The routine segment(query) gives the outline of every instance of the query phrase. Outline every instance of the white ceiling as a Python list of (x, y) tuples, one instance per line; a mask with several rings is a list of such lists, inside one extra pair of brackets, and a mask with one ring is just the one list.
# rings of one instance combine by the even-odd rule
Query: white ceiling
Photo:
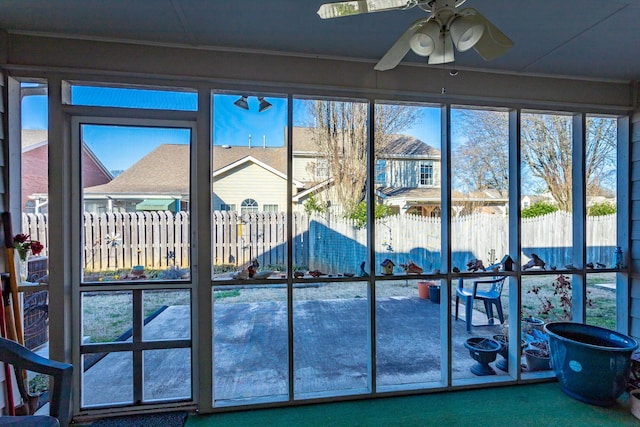
[[(370, 61), (373, 66), (412, 22), (427, 14), (418, 8), (383, 12), (324, 20), (315, 14), (322, 0), (4, 0), (0, 3), (0, 28), (6, 30), (64, 34), (73, 36), (118, 39), (263, 51), (274, 51), (325, 57), (343, 57)], [(640, 80), (640, 0), (468, 0), (463, 6), (476, 8), (514, 41), (515, 45), (507, 54), (491, 62), (486, 62), (472, 50), (462, 53), (456, 52), (456, 69), (490, 69), (519, 73), (581, 76), (600, 79)], [(410, 53), (404, 58), (407, 63), (426, 63), (425, 59)]]

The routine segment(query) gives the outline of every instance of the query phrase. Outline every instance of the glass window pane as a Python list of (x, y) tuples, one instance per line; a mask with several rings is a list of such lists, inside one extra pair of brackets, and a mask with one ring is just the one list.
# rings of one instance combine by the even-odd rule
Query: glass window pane
[[(452, 311), (453, 318), (452, 325), (453, 331), (451, 336), (452, 348), (452, 377), (455, 385), (464, 384), (471, 379), (475, 382), (486, 380), (491, 382), (497, 377), (508, 377), (508, 347), (503, 346), (506, 334), (509, 296), (508, 291), (508, 277), (497, 275), (480, 277), (461, 277), (453, 281), (451, 297), (453, 302)], [(477, 291), (477, 298), (470, 298), (473, 293), (474, 286)], [(503, 319), (499, 317), (502, 310)]]
[(572, 258), (573, 242), (572, 199), (572, 121), (570, 116), (556, 114), (522, 113), (521, 137), (522, 211), (522, 259), (526, 269), (547, 267), (545, 268), (570, 269), (574, 262)]
[(570, 321), (572, 314), (571, 286), (572, 280), (571, 275), (561, 274), (551, 274), (549, 275), (535, 275), (522, 277), (521, 298), (521, 330), (523, 370), (522, 378), (530, 378), (540, 376), (553, 377), (554, 374), (549, 363), (549, 355), (548, 348), (545, 344), (547, 339), (543, 329), (543, 324), (552, 321)]
[(281, 96), (250, 96), (216, 93), (213, 97), (213, 132), (212, 163), (213, 167), (212, 226), (213, 273), (215, 279), (231, 279), (233, 273), (247, 269), (251, 263), (257, 271), (272, 271), (285, 272), (287, 264), (286, 238), (287, 234), (286, 214), (287, 200), (287, 147), (286, 143), (287, 115), (287, 100)]
[(508, 138), (508, 116), (506, 112), (476, 109), (452, 109), (452, 210), (451, 241), (452, 259), (452, 266), (464, 271), (480, 271), (500, 261), (508, 252), (508, 206), (509, 194), (508, 169), (509, 161)]
[(158, 340), (166, 340), (191, 339), (191, 314), (190, 295), (189, 291), (173, 291), (155, 290), (153, 291), (143, 291), (143, 315), (144, 319), (143, 340), (147, 341)]
[(284, 285), (277, 286), (251, 285), (247, 284), (237, 288), (233, 286), (216, 286), (213, 290), (213, 358), (214, 362), (213, 383), (213, 392), (216, 405), (224, 404), (234, 400), (250, 399), (288, 400), (288, 360), (287, 293)]
[[(38, 241), (42, 246), (42, 250), (38, 254), (28, 253), (26, 280), (30, 282), (48, 281), (49, 264), (48, 259), (49, 251), (48, 226), (48, 116), (47, 83), (23, 82), (20, 84), (21, 104), (21, 213), (21, 229), (13, 230), (15, 234), (22, 233), (29, 236), (31, 241)], [(37, 349), (48, 342), (48, 290), (36, 292), (25, 292), (23, 302), (23, 321), (24, 345), (30, 349)]]
[(174, 349), (152, 350), (143, 351), (143, 401), (150, 402), (164, 400), (183, 399), (187, 399), (191, 398), (191, 349), (187, 348)]
[(124, 341), (131, 338), (133, 329), (133, 297), (131, 291), (117, 291), (115, 292), (88, 292), (82, 293), (81, 299), (82, 321), (82, 339), (84, 343), (98, 343)]
[(84, 282), (104, 282), (142, 280), (180, 280), (190, 278), (189, 222), (190, 180), (190, 152), (191, 130), (186, 128), (81, 124), (81, 131), (84, 175), (83, 192)]
[(589, 324), (602, 327), (616, 331), (616, 312), (617, 308), (616, 303), (616, 294), (617, 284), (616, 286), (617, 273), (591, 273), (587, 275), (586, 314), (586, 323)]
[(186, 89), (174, 89), (174, 90), (150, 88), (132, 88), (80, 85), (71, 85), (71, 103), (74, 105), (132, 108), (173, 110), (186, 111), (197, 111), (197, 94), (194, 90)]
[(380, 178), (376, 184), (376, 204), (375, 208), (376, 228), (376, 270), (384, 274), (382, 264), (389, 260), (394, 264), (388, 272), (396, 274), (429, 272), (440, 268), (441, 198), (441, 186), (440, 107), (383, 103), (376, 104), (376, 131), (375, 136), (376, 176)]
[(426, 286), (428, 292), (441, 282), (437, 281), (401, 280), (386, 280), (376, 282), (376, 370), (378, 391), (388, 391), (411, 388), (420, 388), (441, 385), (442, 375), (440, 317), (440, 305), (432, 301), (417, 288)]
[(367, 282), (325, 282), (312, 285), (308, 283), (296, 285), (294, 292), (294, 310), (293, 314), (294, 334), (294, 391), (297, 399), (303, 399), (347, 393), (352, 394), (369, 392), (368, 364), (369, 356), (367, 315)]
[(109, 405), (133, 404), (133, 352), (119, 352), (88, 354), (83, 355), (82, 371), (80, 372), (82, 384), (81, 389), (81, 407)]
[(293, 112), (293, 178), (297, 187), (293, 194), (293, 205), (295, 226), (293, 264), (301, 271), (312, 271), (327, 274), (342, 274), (353, 275), (361, 273), (361, 265), (367, 271), (373, 271), (376, 267), (366, 265), (367, 229), (366, 217), (367, 203), (365, 195), (367, 174), (367, 130), (368, 108), (366, 103), (346, 100), (308, 99), (294, 99)]
[(617, 120), (612, 118), (588, 116), (586, 123), (586, 191), (587, 215), (586, 220), (587, 232), (586, 239), (588, 268), (615, 268), (614, 254), (616, 249), (617, 231)]

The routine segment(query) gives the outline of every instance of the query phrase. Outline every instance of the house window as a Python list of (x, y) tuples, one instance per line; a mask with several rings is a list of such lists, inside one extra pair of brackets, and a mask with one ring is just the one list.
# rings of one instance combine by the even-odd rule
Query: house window
[(32, 214), (36, 213), (35, 210), (35, 201), (33, 200), (27, 200), (25, 204), (25, 213), (29, 213)]
[(241, 207), (241, 214), (257, 212), (258, 210), (258, 203), (253, 199), (246, 199), (242, 202)]
[(278, 204), (264, 204), (263, 207), (263, 211), (266, 212), (278, 212)]
[(328, 160), (326, 159), (318, 158), (320, 159), (316, 159), (316, 164), (315, 171), (316, 179), (321, 180), (327, 179), (329, 176), (329, 169)]
[(220, 206), (220, 210), (223, 211), (236, 211), (236, 206), (235, 204), (231, 204), (221, 203)]
[(387, 181), (387, 160), (378, 159), (376, 160), (375, 181), (375, 185), (385, 186)]
[(433, 162), (424, 162), (420, 164), (420, 175), (419, 177), (421, 186), (432, 186), (434, 181), (433, 180)]

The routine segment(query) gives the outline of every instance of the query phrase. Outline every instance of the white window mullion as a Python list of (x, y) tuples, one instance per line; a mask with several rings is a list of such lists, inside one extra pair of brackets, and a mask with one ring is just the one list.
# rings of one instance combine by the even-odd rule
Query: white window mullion
[[(452, 176), (451, 169), (451, 105), (441, 106), (441, 168), (442, 172), (441, 193), (441, 259), (440, 270), (447, 275), (446, 279), (441, 280), (441, 296), (440, 313), (441, 335), (441, 360), (447, 361), (441, 365), (441, 374), (443, 381), (449, 388), (452, 384), (452, 352), (451, 335), (452, 331), (451, 318), (451, 285), (452, 281), (451, 272), (451, 197), (452, 189), (451, 180)], [(442, 292), (446, 292), (446, 296), (442, 299)]]
[(195, 135), (192, 135), (191, 168), (192, 197), (190, 207), (191, 222), (190, 226), (191, 250), (191, 258), (196, 264), (191, 266), (193, 291), (191, 301), (193, 313), (192, 318), (192, 371), (194, 398), (201, 413), (211, 412), (213, 406), (212, 377), (212, 339), (213, 335), (212, 320), (212, 289), (210, 272), (212, 271), (211, 240), (211, 212), (212, 194), (211, 189), (212, 169), (211, 148), (212, 110), (212, 93), (210, 88), (203, 86), (198, 89), (198, 106)]
[(586, 318), (586, 218), (586, 181), (585, 162), (586, 156), (585, 152), (586, 142), (586, 116), (582, 114), (574, 114), (572, 122), (572, 215), (573, 228), (572, 251), (572, 261), (580, 272), (572, 275), (572, 321), (583, 323)]
[[(522, 189), (521, 184), (521, 110), (510, 110), (509, 115), (509, 212), (508, 218), (509, 240), (509, 253), (514, 262), (514, 271), (519, 272), (521, 263), (521, 206), (520, 202)], [(509, 307), (508, 311), (509, 327), (509, 373), (513, 378), (520, 379), (521, 372), (519, 368), (521, 357), (520, 339), (521, 333), (520, 329), (521, 283), (521, 276), (509, 276), (508, 281)]]

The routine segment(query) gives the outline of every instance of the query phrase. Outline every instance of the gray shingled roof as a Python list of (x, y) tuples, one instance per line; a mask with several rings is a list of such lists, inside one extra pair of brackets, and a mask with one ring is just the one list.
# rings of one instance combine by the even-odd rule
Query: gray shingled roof
[(377, 152), (377, 157), (387, 157), (391, 158), (396, 157), (410, 157), (414, 156), (423, 157), (440, 157), (440, 151), (435, 148), (412, 136), (406, 135), (393, 135), (393, 139), (391, 143)]
[[(410, 157), (412, 156), (436, 158), (440, 158), (440, 151), (426, 143), (412, 136), (401, 134), (392, 135), (393, 142), (383, 149), (379, 150), (377, 154), (380, 157), (386, 157), (390, 158), (397, 157)], [(293, 141), (294, 139), (293, 149), (294, 153), (299, 152), (316, 153), (318, 149), (313, 137), (313, 133), (310, 128), (294, 127), (293, 132)]]
[(86, 195), (93, 194), (120, 194), (125, 193), (134, 194), (181, 194), (188, 195), (189, 187), (189, 145), (175, 144), (164, 144), (159, 146), (107, 184), (89, 187), (84, 190)]
[[(181, 144), (162, 144), (115, 178), (109, 183), (84, 189), (86, 194), (121, 194), (125, 193), (134, 194), (177, 194), (188, 195), (189, 183), (189, 146)], [(269, 148), (240, 146), (232, 146), (227, 148), (220, 146), (213, 146), (214, 172), (246, 157), (251, 156), (286, 174), (286, 147)]]
[(281, 172), (286, 174), (287, 166), (287, 151), (286, 146), (280, 147), (269, 147), (265, 148), (261, 147), (235, 146), (224, 147), (220, 146), (213, 146), (213, 153), (214, 172), (246, 157), (251, 156), (256, 159)]

